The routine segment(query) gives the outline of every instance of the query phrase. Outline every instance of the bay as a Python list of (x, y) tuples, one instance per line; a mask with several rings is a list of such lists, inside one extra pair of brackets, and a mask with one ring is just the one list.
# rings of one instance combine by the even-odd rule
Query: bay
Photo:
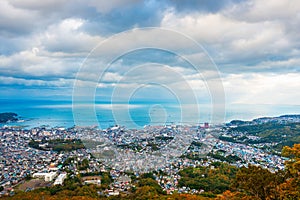
[[(187, 104), (181, 105), (174, 103), (162, 103), (136, 102), (112, 104), (109, 102), (97, 102), (92, 105), (88, 104), (84, 104), (74, 106), (71, 101), (37, 100), (18, 100), (0, 99), (0, 112), (14, 112), (18, 114), (23, 122), (10, 123), (7, 125), (21, 125), (29, 128), (42, 126), (57, 127), (55, 126), (66, 127), (71, 127), (75, 125), (86, 126), (92, 126), (96, 125), (103, 129), (117, 124), (129, 128), (141, 128), (146, 125), (183, 124), (195, 125), (207, 122), (211, 123), (212, 119), (211, 110), (212, 106), (204, 104), (194, 105)], [(241, 104), (227, 104), (224, 113), (218, 113), (222, 117), (216, 122), (221, 123), (228, 122), (234, 119), (249, 120), (260, 117), (269, 116), (277, 116), (285, 114), (300, 114), (300, 105), (263, 105)], [(95, 113), (87, 112), (92, 109)]]

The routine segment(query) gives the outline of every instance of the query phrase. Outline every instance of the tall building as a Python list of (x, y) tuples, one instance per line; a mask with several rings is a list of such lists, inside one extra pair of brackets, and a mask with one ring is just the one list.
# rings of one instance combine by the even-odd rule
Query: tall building
[(207, 122), (204, 123), (204, 128), (209, 128), (209, 123)]

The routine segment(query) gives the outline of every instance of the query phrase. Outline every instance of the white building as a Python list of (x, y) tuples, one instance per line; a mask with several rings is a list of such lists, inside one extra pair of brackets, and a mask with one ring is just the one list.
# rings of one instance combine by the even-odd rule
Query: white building
[(54, 183), (54, 185), (62, 185), (67, 176), (67, 174), (60, 174), (56, 179)]
[(88, 180), (84, 181), (84, 184), (90, 184), (101, 185), (101, 180)]
[(35, 173), (33, 174), (33, 178), (45, 178), (43, 179), (47, 182), (49, 182), (53, 181), (57, 174), (55, 173), (57, 172), (52, 172), (48, 173)]
[(47, 173), (45, 176), (45, 181), (49, 182), (52, 181), (53, 181), (57, 174), (55, 173), (57, 172), (49, 172), (51, 173)]
[(113, 192), (109, 192), (108, 195), (111, 196), (118, 196), (119, 195), (119, 191), (115, 191)]

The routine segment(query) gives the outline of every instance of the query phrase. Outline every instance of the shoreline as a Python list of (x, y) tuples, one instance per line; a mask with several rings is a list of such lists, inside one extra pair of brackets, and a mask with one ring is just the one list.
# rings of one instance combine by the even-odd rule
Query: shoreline
[[(27, 128), (31, 129), (36, 128), (42, 128), (40, 127), (53, 129), (54, 128), (63, 128), (67, 129), (76, 127), (83, 128), (92, 128), (105, 129), (110, 128), (116, 126), (124, 127), (127, 129), (136, 129), (138, 130), (148, 126), (169, 126), (173, 125), (180, 126), (192, 126), (190, 127), (198, 126), (200, 127), (207, 123), (211, 126), (231, 125), (235, 126), (236, 125), (246, 124), (248, 125), (260, 123), (268, 121), (277, 121), (296, 122), (300, 122), (300, 114), (282, 114), (277, 116), (269, 117), (271, 116), (266, 116), (255, 118), (250, 119), (252, 120), (233, 119), (227, 122), (219, 123), (212, 124), (208, 122), (193, 123), (187, 122), (178, 122), (180, 123), (172, 122), (161, 123), (157, 122), (148, 124), (134, 128), (127, 127), (125, 124), (119, 124), (111, 123), (114, 121), (110, 120), (101, 121), (104, 122), (112, 124), (108, 126), (105, 127), (107, 128), (101, 128), (98, 126), (102, 124), (86, 125), (78, 125), (74, 124), (70, 126), (58, 125), (52, 126), (48, 124), (41, 124), (37, 126), (22, 124), (33, 120), (33, 118), (25, 119), (27, 118), (21, 117), (16, 113), (15, 113), (17, 117), (18, 120), (4, 123), (0, 123), (0, 127), (3, 128), (7, 127), (14, 128), (20, 128), (24, 130), (28, 130)], [(64, 122), (67, 123), (69, 122)]]

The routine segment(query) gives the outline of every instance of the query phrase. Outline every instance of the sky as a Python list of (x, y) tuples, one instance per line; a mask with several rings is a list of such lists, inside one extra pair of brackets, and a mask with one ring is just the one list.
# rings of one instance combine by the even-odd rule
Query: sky
[[(226, 104), (246, 104), (299, 105), (300, 93), (300, 1), (290, 0), (244, 0), (225, 0), (221, 1), (203, 0), (190, 0), (186, 1), (174, 0), (159, 1), (151, 0), (72, 0), (0, 0), (0, 99), (58, 99), (71, 100), (74, 93), (74, 87), (87, 87), (91, 84), (97, 100), (102, 101), (134, 99), (142, 101), (171, 101), (177, 98), (188, 101), (193, 93), (198, 102), (210, 102), (217, 89), (209, 87), (217, 82), (221, 85), (219, 93), (224, 96)], [(199, 44), (202, 49), (196, 50), (186, 44), (185, 38), (189, 38), (189, 42)], [(197, 70), (191, 66), (190, 60), (199, 60), (201, 67)], [(116, 55), (117, 51), (127, 49), (133, 49), (127, 54)], [(117, 57), (108, 68), (106, 58)], [(152, 45), (156, 48), (146, 48), (145, 41)]]

